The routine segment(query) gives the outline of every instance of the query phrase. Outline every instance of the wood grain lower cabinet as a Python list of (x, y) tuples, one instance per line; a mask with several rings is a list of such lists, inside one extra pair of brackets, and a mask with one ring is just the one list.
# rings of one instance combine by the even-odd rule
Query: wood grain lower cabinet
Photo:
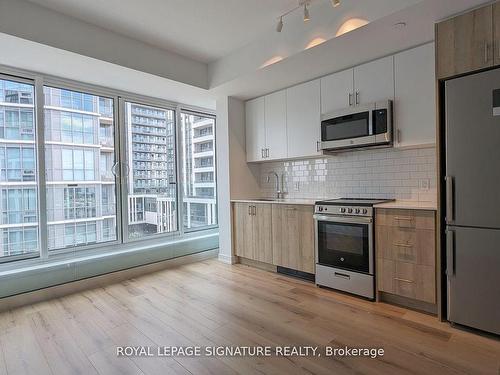
[(313, 206), (308, 206), (290, 205), (274, 204), (272, 207), (272, 232), (273, 254), (273, 264), (279, 266), (310, 273), (315, 273), (314, 237)]
[(272, 230), (271, 226), (272, 210), (272, 204), (241, 203), (233, 203), (233, 235), (235, 255), (254, 260), (266, 263), (272, 263), (273, 259), (272, 248)]
[(376, 275), (378, 291), (389, 293), (433, 304), (436, 304), (436, 253), (435, 230), (435, 213), (431, 211), (383, 209), (376, 209), (376, 245), (377, 271)]

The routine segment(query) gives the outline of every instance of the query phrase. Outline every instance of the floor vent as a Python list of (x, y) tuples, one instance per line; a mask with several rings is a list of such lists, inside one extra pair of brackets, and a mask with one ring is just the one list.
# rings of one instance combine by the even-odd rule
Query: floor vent
[(310, 273), (300, 271), (292, 269), (279, 266), (277, 268), (277, 273), (278, 273), (302, 279), (313, 282), (315, 282), (315, 275)]

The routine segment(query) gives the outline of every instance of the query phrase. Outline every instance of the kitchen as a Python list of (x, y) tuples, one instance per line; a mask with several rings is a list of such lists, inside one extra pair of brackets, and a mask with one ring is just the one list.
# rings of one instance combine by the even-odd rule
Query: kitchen
[(500, 1), (472, 0), (146, 0), (140, 1), (0, 0), (0, 165), (0, 374), (10, 374), (413, 374), (500, 374), (500, 196), (500, 147)]
[[(480, 90), (480, 74), (462, 79), (449, 79), (498, 64), (492, 26), (483, 50), (477, 51), (485, 61), (454, 66), (453, 56), (464, 55), (467, 38), (488, 36), (475, 34), (475, 29), (463, 36), (458, 30), (472, 20), (472, 13), (492, 18), (499, 6), (494, 4), (436, 24), (436, 43), (428, 43), (245, 102), (246, 162), (257, 164), (260, 194), (232, 200), (233, 251), (241, 263), (313, 282), (319, 286), (432, 314), (440, 320), (494, 334), (500, 334), (498, 298), (500, 280), (493, 265), (498, 263), (498, 253), (485, 247), (474, 262), (465, 246), (472, 243), (465, 233), (457, 244), (461, 225), (484, 228), (500, 228), (495, 219), (479, 214), (478, 207), (495, 206), (498, 177), (481, 170), (485, 158), (492, 158), (493, 146), (487, 147), (481, 131), (472, 147), (486, 146), (488, 151), (474, 156), (463, 154), (463, 150), (474, 138), (467, 134), (465, 119), (487, 123), (500, 104), (498, 91), (492, 83), (493, 108), (488, 90)], [(468, 102), (468, 88), (477, 87), (477, 98), (481, 98), (482, 114)], [(484, 73), (483, 85), (498, 78), (498, 72)], [(474, 239), (486, 247), (488, 241), (479, 230)], [(472, 276), (477, 268), (486, 276), (484, 282)], [(477, 196), (474, 186), (479, 183), (485, 189)], [(492, 141), (496, 139), (496, 130), (487, 128)], [(471, 308), (473, 290), (480, 291)], [(453, 50), (449, 42), (456, 37)], [(497, 233), (492, 229), (487, 236)], [(459, 178), (463, 186), (456, 185)], [(469, 115), (471, 109), (476, 117)]]

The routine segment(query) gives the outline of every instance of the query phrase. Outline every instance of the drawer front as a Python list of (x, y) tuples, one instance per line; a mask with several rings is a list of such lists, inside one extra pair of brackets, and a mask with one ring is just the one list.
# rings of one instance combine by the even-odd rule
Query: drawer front
[(376, 253), (377, 258), (381, 258), (412, 263), (416, 264), (434, 266), (435, 264), (435, 230), (427, 230), (407, 228), (402, 228), (379, 225), (376, 226)]
[(416, 210), (392, 209), (376, 209), (376, 223), (380, 225), (385, 225), (400, 228), (426, 229), (431, 230), (435, 230), (435, 215), (434, 211)]

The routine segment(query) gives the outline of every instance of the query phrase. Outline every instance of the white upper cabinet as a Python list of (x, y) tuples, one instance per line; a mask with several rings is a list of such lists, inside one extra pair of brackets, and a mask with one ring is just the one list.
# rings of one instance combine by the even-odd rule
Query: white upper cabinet
[(246, 131), (246, 145), (247, 161), (251, 162), (264, 160), (265, 148), (266, 148), (265, 129), (265, 100), (263, 96), (246, 102), (245, 110), (246, 114), (246, 123), (245, 127)]
[(354, 68), (354, 100), (355, 104), (362, 104), (389, 99), (394, 100), (394, 59), (393, 55), (388, 57), (377, 60), (358, 66)]
[(436, 138), (436, 97), (435, 74), (435, 51), (434, 43), (430, 43), (395, 55), (395, 102), (394, 109), (395, 141), (395, 147), (409, 147), (419, 145), (435, 144)]
[(354, 91), (354, 71), (352, 68), (347, 70), (332, 74), (328, 76), (321, 78), (321, 114), (325, 114), (339, 110), (354, 105), (354, 99), (353, 95)]
[(286, 101), (286, 89), (269, 95), (265, 96), (265, 138), (266, 142), (265, 159), (268, 160), (282, 159), (287, 157), (287, 123), (286, 110), (287, 106)]
[(312, 156), (321, 154), (317, 149), (317, 143), (320, 139), (320, 80), (318, 79), (313, 81), (298, 85), (290, 88), (286, 90), (287, 96), (287, 129), (288, 151), (288, 157), (291, 158)]

